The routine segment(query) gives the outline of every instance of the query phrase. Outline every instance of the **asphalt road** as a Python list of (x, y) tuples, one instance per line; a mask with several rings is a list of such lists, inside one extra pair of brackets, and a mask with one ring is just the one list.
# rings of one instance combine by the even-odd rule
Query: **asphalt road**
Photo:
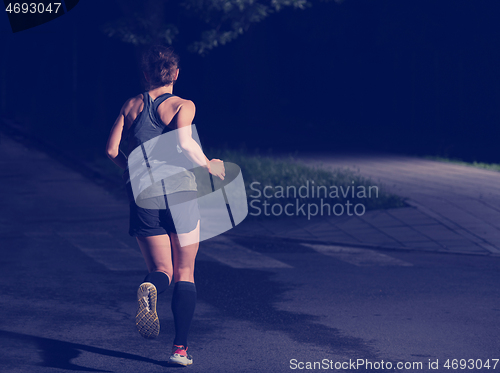
[[(202, 242), (195, 272), (198, 294), (198, 302), (188, 346), (194, 358), (193, 366), (185, 368), (192, 372), (222, 372), (359, 371), (402, 371), (451, 371), (454, 364), (466, 363), (461, 372), (479, 371), (469, 368), (473, 359), (474, 366), (487, 365), (482, 371), (499, 371), (500, 257), (493, 256), (413, 251), (386, 251), (302, 244), (291, 242), (225, 236)], [(147, 271), (135, 241), (127, 235), (128, 208), (125, 202), (114, 197), (101, 187), (41, 152), (5, 137), (0, 137), (0, 310), (0, 372), (36, 373), (77, 371), (132, 373), (176, 371), (166, 363), (174, 336), (170, 305), (171, 289), (159, 298), (160, 337), (152, 341), (142, 339), (135, 329), (136, 291)]]
[[(492, 257), (413, 252), (388, 252), (308, 246), (297, 244), (232, 238), (202, 243), (196, 269), (198, 302), (189, 342), (194, 364), (186, 369), (192, 372), (275, 372), (308, 371), (306, 363), (322, 362), (320, 371), (336, 371), (335, 364), (343, 371), (353, 371), (353, 361), (374, 364), (372, 371), (429, 371), (427, 363), (439, 361), (439, 372), (453, 371), (444, 367), (447, 359), (481, 359), (484, 365), (489, 360), (491, 367), (480, 371), (500, 371), (500, 364), (493, 370), (494, 359), (500, 359), (499, 329), (500, 303), (500, 258)], [(170, 300), (172, 288), (158, 300), (162, 334), (155, 341), (145, 340), (135, 331), (136, 289), (146, 272), (132, 240), (123, 240), (105, 256), (85, 248), (94, 238), (73, 233), (63, 234), (33, 229), (30, 233), (11, 236), (7, 241), (8, 247), (1, 259), (1, 308), (0, 353), (3, 372), (60, 372), (65, 371), (138, 372), (162, 372), (177, 369), (166, 364), (173, 334)], [(395, 369), (398, 362), (416, 364), (410, 370)], [(232, 247), (235, 255), (224, 255), (227, 247)], [(114, 232), (108, 232), (108, 239), (115, 239)], [(136, 254), (139, 260), (135, 262), (130, 258)], [(359, 365), (357, 370), (363, 371), (366, 366)], [(387, 369), (389, 361), (393, 369)]]

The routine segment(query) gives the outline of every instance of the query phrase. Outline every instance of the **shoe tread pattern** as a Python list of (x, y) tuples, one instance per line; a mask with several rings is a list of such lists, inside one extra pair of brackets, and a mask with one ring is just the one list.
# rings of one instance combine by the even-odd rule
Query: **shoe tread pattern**
[(159, 335), (160, 327), (158, 316), (156, 311), (157, 293), (155, 286), (151, 283), (145, 283), (141, 284), (137, 292), (138, 306), (136, 317), (136, 327), (139, 332), (144, 338), (151, 339), (155, 338)]

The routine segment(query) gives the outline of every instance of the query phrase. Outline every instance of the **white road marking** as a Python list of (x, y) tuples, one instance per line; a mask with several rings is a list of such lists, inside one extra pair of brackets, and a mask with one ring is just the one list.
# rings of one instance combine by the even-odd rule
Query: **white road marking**
[(412, 264), (392, 257), (372, 250), (329, 245), (309, 244), (302, 244), (302, 245), (313, 249), (319, 253), (332, 257), (357, 266), (412, 266)]
[(233, 268), (248, 268), (255, 269), (278, 268), (293, 268), (292, 266), (252, 250), (246, 248), (233, 242), (229, 238), (218, 236), (206, 241), (200, 248), (200, 252), (216, 260)]
[(103, 265), (108, 269), (114, 271), (131, 271), (136, 270), (147, 271), (146, 265), (141, 253), (115, 238), (106, 232), (93, 232), (89, 233), (75, 232), (58, 232), (57, 234), (67, 240), (95, 261)]

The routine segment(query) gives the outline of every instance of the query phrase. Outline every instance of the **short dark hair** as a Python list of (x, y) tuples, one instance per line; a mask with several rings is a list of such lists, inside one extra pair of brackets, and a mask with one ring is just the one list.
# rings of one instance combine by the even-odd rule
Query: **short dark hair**
[(149, 81), (147, 84), (149, 89), (154, 89), (163, 86), (175, 83), (174, 77), (179, 64), (179, 57), (171, 48), (161, 45), (153, 45), (144, 52), (142, 58), (142, 69), (148, 75)]

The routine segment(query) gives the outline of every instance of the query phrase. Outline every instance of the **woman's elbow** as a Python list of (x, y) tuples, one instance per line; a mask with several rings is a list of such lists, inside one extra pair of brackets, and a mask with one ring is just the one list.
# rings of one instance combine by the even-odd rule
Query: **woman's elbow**
[(116, 149), (110, 148), (106, 148), (106, 154), (108, 158), (113, 159), (117, 157), (118, 155), (118, 150)]

